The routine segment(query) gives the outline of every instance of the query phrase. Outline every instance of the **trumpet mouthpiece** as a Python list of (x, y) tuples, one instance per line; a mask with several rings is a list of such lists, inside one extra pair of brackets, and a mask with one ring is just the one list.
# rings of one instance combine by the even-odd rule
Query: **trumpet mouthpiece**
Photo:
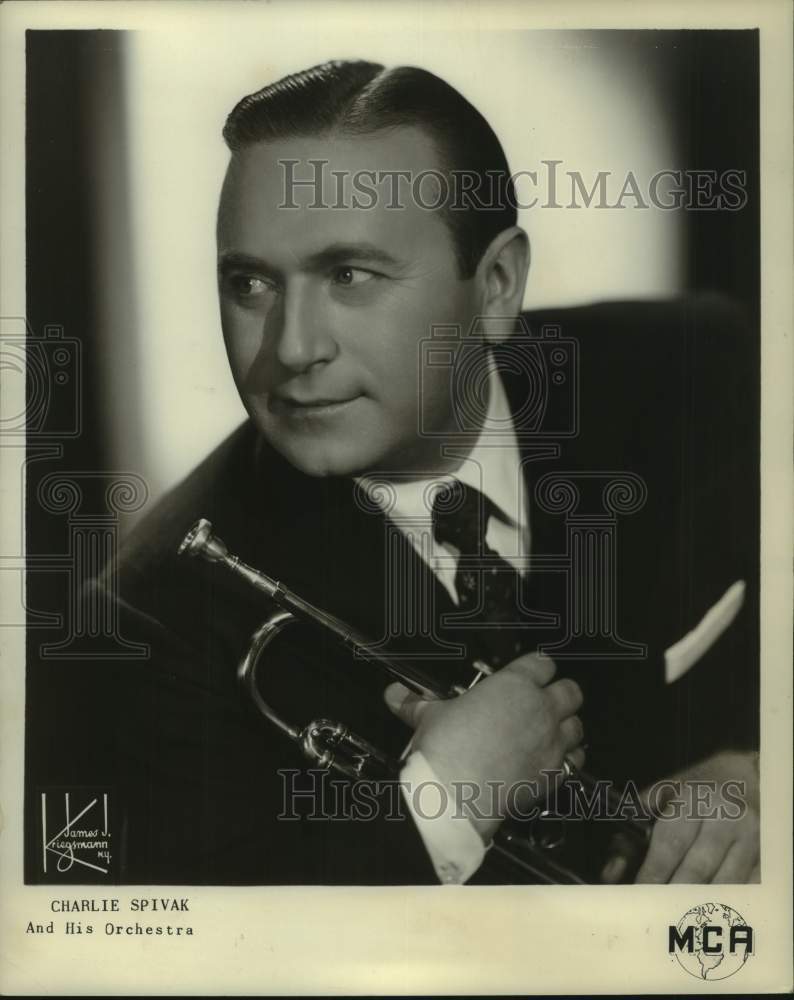
[(186, 535), (179, 546), (178, 554), (193, 556), (199, 555), (211, 562), (225, 560), (228, 556), (228, 551), (224, 542), (213, 534), (212, 525), (207, 519), (202, 518), (195, 523)]

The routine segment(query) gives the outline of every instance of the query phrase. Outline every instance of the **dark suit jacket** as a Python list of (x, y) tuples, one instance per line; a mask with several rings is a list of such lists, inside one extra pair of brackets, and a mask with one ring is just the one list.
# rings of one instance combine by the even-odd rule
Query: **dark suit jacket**
[[(540, 333), (551, 323), (578, 351), (575, 368), (563, 366), (564, 387), (578, 386), (572, 421), (570, 392), (552, 392), (519, 421), (530, 501), (533, 567), (525, 599), (528, 607), (553, 617), (526, 632), (528, 646), (551, 645), (570, 637), (576, 573), (560, 567), (571, 556), (573, 517), (605, 514), (603, 488), (610, 475), (629, 472), (647, 493), (632, 513), (615, 513), (612, 580), (614, 624), (602, 658), (560, 656), (558, 667), (583, 685), (589, 769), (600, 776), (644, 782), (722, 746), (752, 747), (757, 738), (757, 424), (751, 378), (754, 345), (729, 308), (712, 301), (610, 304), (529, 314), (530, 333), (516, 334), (509, 352), (499, 352), (509, 399), (518, 414), (527, 397), (527, 380), (513, 362), (528, 352), (548, 374), (555, 368)], [(125, 708), (117, 733), (117, 782), (124, 811), (123, 881), (190, 883), (355, 883), (434, 882), (435, 877), (410, 817), (374, 820), (282, 819), (286, 783), (310, 785), (301, 753), (261, 719), (236, 688), (235, 665), (266, 610), (261, 600), (222, 569), (175, 556), (179, 542), (197, 516), (206, 516), (239, 556), (377, 639), (386, 631), (387, 519), (354, 503), (350, 480), (313, 480), (292, 469), (245, 423), (140, 523), (120, 553), (117, 584), (121, 635), (150, 643), (149, 661), (108, 667), (113, 698)], [(383, 677), (360, 663), (351, 665), (327, 640), (296, 633), (284, 638), (269, 661), (268, 692), (291, 721), (337, 717), (398, 755), (409, 733), (382, 705)], [(693, 627), (734, 581), (746, 580), (748, 598), (739, 617), (698, 666), (673, 685), (663, 683), (663, 651)], [(397, 537), (399, 556), (415, 581), (424, 580), (436, 604), (438, 635), (467, 641), (457, 628), (438, 624), (455, 606), (402, 536)], [(581, 504), (566, 513), (546, 476), (564, 474), (578, 486)], [(457, 676), (462, 662), (441, 660), (432, 667), (441, 676)], [(399, 644), (405, 654), (427, 648), (423, 636), (406, 637)], [(326, 789), (325, 812), (345, 808)], [(559, 454), (538, 455), (535, 448), (552, 444)], [(582, 633), (578, 649), (594, 649)], [(590, 526), (604, 535), (604, 518)]]

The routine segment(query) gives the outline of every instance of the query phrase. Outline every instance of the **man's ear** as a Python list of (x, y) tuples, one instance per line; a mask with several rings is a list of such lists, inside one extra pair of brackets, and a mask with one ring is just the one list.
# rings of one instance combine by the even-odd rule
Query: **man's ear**
[(476, 277), (481, 289), (481, 303), (482, 331), (489, 342), (496, 344), (507, 338), (515, 329), (515, 320), (521, 310), (530, 261), (530, 248), (528, 236), (522, 228), (514, 226), (499, 233), (488, 246), (477, 268)]

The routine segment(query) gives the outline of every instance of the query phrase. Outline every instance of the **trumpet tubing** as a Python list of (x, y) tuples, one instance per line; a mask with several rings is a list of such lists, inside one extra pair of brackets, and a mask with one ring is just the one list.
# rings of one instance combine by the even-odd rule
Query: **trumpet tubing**
[[(179, 553), (222, 565), (247, 582), (274, 605), (275, 609), (255, 632), (237, 669), (239, 683), (259, 712), (285, 736), (298, 745), (306, 757), (320, 768), (332, 768), (354, 779), (393, 776), (399, 772), (400, 764), (368, 741), (352, 732), (342, 723), (326, 719), (316, 719), (301, 727), (296, 727), (284, 719), (262, 695), (257, 675), (270, 643), (284, 630), (297, 624), (310, 624), (330, 632), (338, 642), (353, 655), (383, 670), (387, 675), (426, 699), (445, 699), (465, 693), (466, 689), (458, 685), (446, 686), (414, 666), (398, 662), (375, 650), (365, 637), (336, 617), (305, 600), (260, 570), (250, 566), (231, 553), (206, 519), (200, 519), (192, 527), (179, 546)], [(494, 841), (493, 850), (510, 870), (512, 881), (560, 884), (585, 884), (586, 880), (569, 864), (561, 863), (555, 854), (566, 837), (538, 836), (531, 825), (504, 821)], [(633, 837), (638, 856), (647, 844), (650, 827), (638, 821), (620, 821), (621, 830)], [(574, 779), (586, 789), (595, 788), (596, 781), (580, 770)]]

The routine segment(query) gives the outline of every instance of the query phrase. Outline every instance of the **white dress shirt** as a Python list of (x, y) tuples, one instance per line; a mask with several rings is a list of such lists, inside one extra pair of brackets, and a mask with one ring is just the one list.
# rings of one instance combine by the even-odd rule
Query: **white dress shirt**
[[(495, 510), (486, 527), (486, 543), (521, 573), (530, 547), (530, 530), (520, 456), (507, 397), (499, 375), (492, 365), (489, 380), (489, 405), (482, 432), (468, 455), (461, 448), (461, 463), (454, 473), (411, 478), (390, 477), (389, 518), (405, 534), (421, 557), (431, 568), (457, 605), (458, 597), (454, 582), (460, 553), (454, 546), (434, 541), (432, 527), (432, 501), (438, 489), (455, 479), (480, 491), (493, 503)], [(443, 787), (421, 752), (409, 752), (401, 776), (404, 797), (441, 882), (452, 884), (466, 882), (482, 864), (486, 848), (473, 826), (466, 818), (456, 815), (452, 792), (443, 793)], [(386, 493), (373, 487), (380, 481), (378, 476), (360, 479), (360, 483), (378, 503), (384, 504)]]

